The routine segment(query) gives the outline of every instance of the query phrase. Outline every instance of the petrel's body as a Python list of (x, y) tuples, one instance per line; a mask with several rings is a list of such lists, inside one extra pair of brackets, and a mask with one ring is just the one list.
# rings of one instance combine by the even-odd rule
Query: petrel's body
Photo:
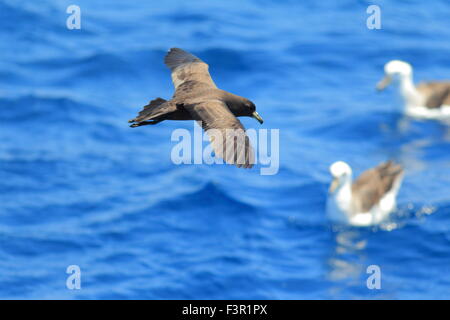
[(156, 124), (165, 120), (196, 120), (211, 137), (211, 143), (216, 155), (224, 159), (226, 163), (250, 169), (254, 163), (254, 152), (248, 137), (245, 133), (245, 129), (241, 123), (236, 117), (243, 116), (255, 117), (260, 123), (264, 122), (256, 112), (255, 105), (249, 100), (217, 88), (208, 71), (208, 65), (195, 56), (181, 49), (172, 48), (166, 56), (164, 62), (171, 70), (171, 76), (175, 88), (175, 92), (171, 100), (166, 100), (159, 98), (151, 101), (139, 114), (136, 118), (129, 120), (133, 127)]
[(330, 219), (335, 223), (346, 224), (357, 226), (368, 226), (375, 225), (386, 219), (391, 212), (396, 209), (396, 197), (402, 181), (403, 175), (403, 170), (401, 166), (391, 161), (386, 162), (379, 165), (362, 173), (354, 183), (352, 180), (352, 171), (349, 165), (341, 161), (337, 161), (330, 167), (330, 171), (333, 178), (327, 204), (327, 213)]
[(423, 82), (415, 86), (413, 80), (413, 70), (411, 64), (398, 60), (389, 61), (385, 66), (385, 77), (377, 85), (377, 90), (382, 90), (386, 87), (393, 81), (397, 81), (400, 93), (404, 101), (406, 114), (417, 118), (440, 119), (450, 117), (450, 81), (444, 81)]

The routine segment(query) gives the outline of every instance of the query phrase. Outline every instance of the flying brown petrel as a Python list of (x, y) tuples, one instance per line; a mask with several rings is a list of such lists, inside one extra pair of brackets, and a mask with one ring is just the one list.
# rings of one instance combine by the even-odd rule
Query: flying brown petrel
[(251, 168), (255, 161), (254, 152), (244, 127), (237, 117), (244, 116), (253, 117), (262, 124), (263, 120), (256, 111), (254, 103), (248, 99), (217, 88), (208, 71), (208, 65), (197, 57), (179, 48), (171, 48), (165, 57), (164, 62), (170, 68), (172, 80), (175, 87), (175, 92), (171, 100), (157, 98), (153, 100), (133, 119), (129, 120), (132, 128), (147, 125), (153, 125), (165, 120), (196, 120), (199, 124), (208, 134), (215, 154), (229, 164), (233, 164), (238, 167)]

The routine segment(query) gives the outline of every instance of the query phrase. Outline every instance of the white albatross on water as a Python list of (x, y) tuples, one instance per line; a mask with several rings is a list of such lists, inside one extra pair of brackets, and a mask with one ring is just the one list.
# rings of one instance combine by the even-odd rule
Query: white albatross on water
[(405, 113), (410, 116), (418, 118), (431, 119), (450, 119), (450, 82), (439, 81), (429, 82), (423, 82), (415, 86), (413, 80), (413, 68), (409, 63), (398, 60), (392, 60), (384, 65), (385, 76), (377, 85), (377, 89), (380, 91), (386, 88), (391, 82), (397, 82), (400, 94), (404, 101), (405, 105)]
[(330, 172), (333, 178), (330, 188), (327, 203), (327, 214), (332, 222), (340, 224), (346, 224), (356, 226), (370, 226), (378, 224), (389, 216), (390, 213), (396, 209), (396, 197), (400, 187), (403, 177), (403, 169), (400, 165), (390, 161), (382, 163), (375, 167), (364, 172), (353, 182), (352, 177), (352, 170), (348, 164), (341, 161), (333, 163), (330, 167)]

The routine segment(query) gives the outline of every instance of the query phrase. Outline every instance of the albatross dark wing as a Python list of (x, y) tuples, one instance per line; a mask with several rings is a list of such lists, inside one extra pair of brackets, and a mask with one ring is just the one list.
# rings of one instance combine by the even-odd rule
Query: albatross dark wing
[(417, 89), (424, 92), (429, 92), (425, 103), (426, 107), (431, 109), (434, 108), (439, 108), (443, 105), (450, 105), (450, 83), (446, 82), (429, 82), (427, 83), (423, 83), (419, 85)]
[(402, 167), (392, 161), (388, 161), (377, 166), (362, 173), (354, 183), (352, 186), (353, 197), (357, 212), (366, 212), (379, 202), (382, 197), (391, 190), (395, 182), (403, 172)]
[(208, 70), (209, 66), (204, 62), (195, 56), (181, 49), (177, 48), (173, 48), (169, 50), (169, 51), (164, 60), (165, 64), (171, 69), (171, 75), (173, 83), (176, 89), (182, 84), (188, 81), (193, 81), (200, 82), (209, 86), (216, 89), (216, 86), (210, 75)]
[(218, 100), (209, 100), (196, 104), (184, 106), (186, 109), (199, 124), (208, 133), (212, 147), (217, 157), (223, 158), (226, 163), (235, 165), (238, 167), (251, 168), (255, 162), (254, 150), (242, 124), (231, 112), (223, 102)]

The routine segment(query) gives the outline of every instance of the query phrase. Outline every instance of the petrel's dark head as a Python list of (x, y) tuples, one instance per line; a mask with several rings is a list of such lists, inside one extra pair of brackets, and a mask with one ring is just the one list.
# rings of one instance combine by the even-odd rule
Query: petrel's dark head
[(261, 125), (263, 122), (263, 120), (260, 115), (256, 112), (256, 108), (255, 104), (251, 101), (247, 99), (245, 99), (243, 103), (243, 107), (245, 111), (245, 115), (256, 119)]

